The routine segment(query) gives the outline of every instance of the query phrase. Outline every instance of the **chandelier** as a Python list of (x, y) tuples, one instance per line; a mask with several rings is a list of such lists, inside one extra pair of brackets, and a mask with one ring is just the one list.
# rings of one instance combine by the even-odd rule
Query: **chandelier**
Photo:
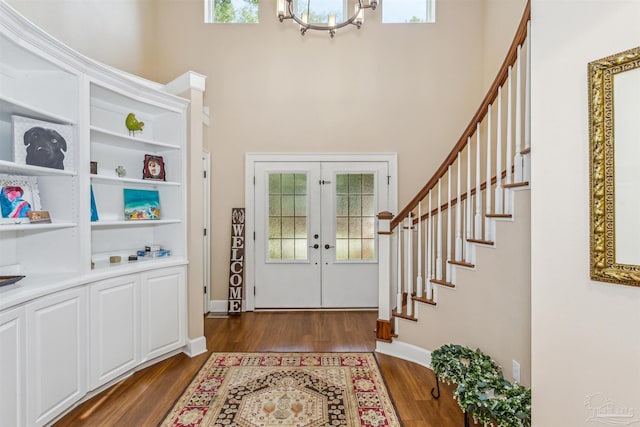
[(364, 21), (364, 9), (370, 9), (375, 10), (378, 4), (378, 0), (368, 0), (369, 2), (366, 6), (362, 0), (357, 0), (354, 6), (354, 14), (346, 20), (342, 22), (336, 23), (336, 19), (335, 15), (329, 15), (327, 24), (323, 24), (309, 23), (309, 7), (307, 7), (307, 12), (303, 13), (299, 16), (295, 14), (294, 9), (293, 0), (278, 0), (277, 5), (277, 17), (281, 23), (286, 19), (291, 19), (299, 24), (301, 34), (304, 35), (308, 29), (312, 30), (327, 31), (333, 39), (337, 29), (342, 28), (348, 25), (355, 25), (359, 30)]

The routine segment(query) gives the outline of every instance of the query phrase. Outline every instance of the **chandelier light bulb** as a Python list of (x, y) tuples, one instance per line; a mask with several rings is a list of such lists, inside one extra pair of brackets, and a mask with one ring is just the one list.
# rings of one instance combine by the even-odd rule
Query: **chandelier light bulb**
[(379, 3), (378, 0), (367, 0), (367, 4), (364, 3), (365, 0), (356, 0), (354, 7), (354, 14), (344, 21), (337, 23), (335, 15), (329, 15), (327, 24), (309, 23), (309, 16), (307, 12), (297, 15), (294, 11), (294, 7), (293, 0), (277, 0), (277, 16), (281, 23), (286, 19), (290, 19), (299, 25), (300, 32), (303, 36), (309, 30), (327, 31), (333, 39), (336, 30), (351, 25), (355, 25), (359, 30), (364, 22), (364, 10), (367, 9), (375, 10)]

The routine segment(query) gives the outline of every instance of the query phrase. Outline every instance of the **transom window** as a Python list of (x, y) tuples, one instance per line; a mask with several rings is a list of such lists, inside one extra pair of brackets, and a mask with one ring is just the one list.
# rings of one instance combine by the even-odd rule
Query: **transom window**
[(382, 12), (382, 23), (435, 23), (435, 0), (384, 0), (381, 2)]
[(205, 23), (258, 23), (258, 0), (204, 0), (205, 8)]

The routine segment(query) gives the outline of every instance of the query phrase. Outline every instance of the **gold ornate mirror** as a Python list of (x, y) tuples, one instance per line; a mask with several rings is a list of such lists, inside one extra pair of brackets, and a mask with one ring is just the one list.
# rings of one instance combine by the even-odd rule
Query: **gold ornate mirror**
[(640, 47), (589, 63), (590, 160), (591, 224), (590, 263), (591, 279), (599, 281), (640, 286)]

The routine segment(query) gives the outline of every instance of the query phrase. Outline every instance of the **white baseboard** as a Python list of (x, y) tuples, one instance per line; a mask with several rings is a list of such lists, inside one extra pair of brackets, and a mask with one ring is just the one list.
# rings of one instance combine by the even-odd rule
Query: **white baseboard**
[[(228, 301), (226, 300), (210, 300), (209, 303), (209, 312), (216, 313), (227, 313), (228, 309)], [(246, 311), (246, 302), (244, 299), (242, 302), (242, 312)]]
[(431, 351), (409, 344), (395, 340), (391, 343), (389, 343), (378, 341), (376, 345), (376, 352), (388, 355), (416, 363), (427, 368), (431, 369)]
[(207, 352), (206, 343), (206, 339), (203, 335), (199, 337), (194, 339), (187, 339), (184, 351), (183, 352), (190, 357), (194, 357)]

